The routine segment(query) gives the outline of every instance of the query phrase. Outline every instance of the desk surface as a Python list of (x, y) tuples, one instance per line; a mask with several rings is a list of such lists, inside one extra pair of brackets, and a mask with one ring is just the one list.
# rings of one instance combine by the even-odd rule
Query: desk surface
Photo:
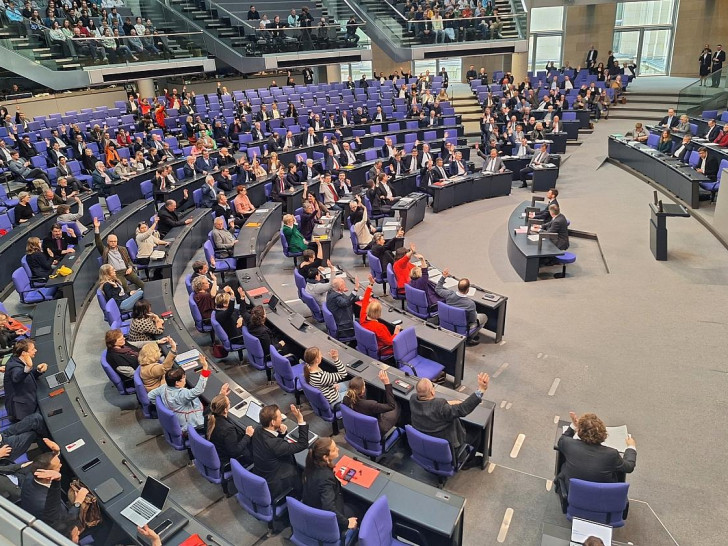
[(551, 257), (561, 255), (564, 251), (559, 249), (548, 239), (544, 238), (542, 245), (541, 251), (538, 250), (538, 243), (530, 240), (526, 234), (516, 234), (514, 230), (527, 223), (527, 219), (521, 216), (525, 211), (525, 208), (530, 206), (530, 201), (525, 201), (516, 207), (509, 218), (508, 224), (509, 236), (512, 242), (525, 257)]

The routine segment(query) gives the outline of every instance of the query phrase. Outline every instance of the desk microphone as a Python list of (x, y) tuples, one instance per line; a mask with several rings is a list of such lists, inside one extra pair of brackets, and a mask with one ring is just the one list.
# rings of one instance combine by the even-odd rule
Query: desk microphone
[(84, 418), (88, 416), (83, 407), (80, 401), (80, 397), (77, 396), (75, 399), (80, 408)]
[(139, 479), (139, 478), (131, 467), (128, 463), (126, 459), (122, 459), (121, 463), (128, 469), (132, 476), (139, 484), (143, 484), (143, 481)]
[(212, 534), (208, 534), (206, 538), (209, 541), (220, 546), (222, 546), (219, 542), (215, 540)]

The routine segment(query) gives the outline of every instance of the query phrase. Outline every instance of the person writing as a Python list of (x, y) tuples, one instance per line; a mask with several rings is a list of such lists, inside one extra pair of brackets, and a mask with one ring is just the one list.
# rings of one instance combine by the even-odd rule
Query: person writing
[(453, 450), (455, 460), (460, 452), (462, 445), (466, 443), (472, 446), (477, 446), (477, 431), (467, 433), (460, 419), (475, 410), (489, 386), (489, 374), (480, 372), (477, 377), (478, 389), (464, 400), (447, 400), (443, 398), (436, 397), (433, 383), (428, 379), (424, 378), (419, 380), (416, 386), (416, 397), (410, 397), (411, 423), (414, 428), (425, 434), (447, 440)]
[(302, 502), (308, 506), (322, 510), (326, 510), (335, 514), (342, 535), (352, 533), (358, 524), (358, 518), (354, 516), (354, 510), (344, 503), (341, 484), (334, 473), (335, 462), (339, 459), (339, 450), (334, 440), (329, 437), (317, 439), (309, 450), (305, 464)]
[(568, 497), (569, 480), (575, 478), (587, 481), (601, 483), (615, 483), (623, 480), (623, 474), (633, 472), (636, 464), (636, 441), (629, 435), (626, 440), (626, 447), (623, 456), (614, 448), (602, 445), (607, 437), (606, 427), (601, 419), (593, 413), (587, 413), (579, 417), (574, 412), (570, 412), (571, 424), (559, 439), (556, 447), (564, 458), (564, 462), (555, 480), (557, 492), (564, 498)]
[(298, 425), (298, 437), (295, 443), (291, 443), (286, 440), (287, 427), (283, 422), (283, 417), (278, 405), (272, 404), (263, 407), (260, 411), (259, 418), (260, 426), (256, 428), (251, 441), (251, 448), (253, 456), (255, 473), (265, 479), (269, 487), (271, 498), (276, 498), (282, 493), (290, 489), (293, 497), (300, 498), (302, 486), (297, 465), (293, 455), (304, 450), (308, 447), (308, 431), (309, 427), (296, 405), (290, 404), (290, 410)]
[(248, 426), (243, 433), (228, 417), (230, 406), (230, 401), (227, 395), (221, 393), (214, 397), (210, 404), (206, 427), (207, 439), (215, 446), (222, 468), (228, 466), (231, 459), (235, 459), (246, 467), (252, 463), (252, 454), (250, 450), (251, 440), (254, 433), (254, 427)]
[(379, 321), (381, 314), (381, 302), (371, 299), (372, 291), (375, 281), (371, 274), (369, 274), (369, 285), (366, 289), (361, 303), (360, 320), (361, 326), (368, 330), (373, 332), (376, 336), (379, 355), (380, 360), (393, 358), (393, 343), (394, 339), (399, 333), (401, 329), (401, 325), (395, 326), (393, 333), (390, 333), (388, 327)]
[(362, 377), (357, 376), (351, 379), (349, 383), (348, 390), (343, 399), (343, 404), (360, 413), (377, 419), (381, 434), (384, 435), (396, 425), (399, 419), (400, 412), (400, 408), (394, 397), (393, 390), (388, 374), (382, 369), (378, 375), (385, 388), (385, 402), (378, 402), (374, 400), (367, 399), (366, 394), (366, 384)]

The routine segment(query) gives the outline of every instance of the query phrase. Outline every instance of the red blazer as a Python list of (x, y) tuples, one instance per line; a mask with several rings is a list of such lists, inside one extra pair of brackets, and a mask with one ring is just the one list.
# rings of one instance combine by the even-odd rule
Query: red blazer
[(366, 329), (375, 333), (380, 356), (384, 357), (393, 355), (393, 343), (394, 337), (386, 326), (378, 321), (367, 319), (367, 309), (371, 299), (372, 287), (368, 286), (365, 291), (361, 304), (360, 319), (360, 324)]

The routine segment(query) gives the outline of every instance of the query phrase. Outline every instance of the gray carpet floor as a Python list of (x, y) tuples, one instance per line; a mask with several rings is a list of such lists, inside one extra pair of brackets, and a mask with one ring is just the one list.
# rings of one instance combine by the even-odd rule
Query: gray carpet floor
[[(669, 221), (669, 262), (656, 262), (649, 250), (649, 203), (653, 197), (651, 187), (613, 165), (604, 163), (607, 134), (627, 131), (632, 122), (613, 120), (603, 121), (566, 154), (558, 184), (562, 209), (574, 229), (597, 233), (604, 255), (604, 262), (594, 241), (573, 238), (570, 250), (579, 257), (564, 279), (553, 279), (554, 268), (545, 271), (535, 283), (523, 283), (507, 261), (507, 218), (516, 205), (532, 195), (514, 186), (512, 196), (469, 204), (436, 215), (428, 212), (423, 222), (406, 235), (431, 262), (509, 298), (505, 340), (496, 346), (488, 336), (467, 351), (465, 386), (469, 391), (479, 370), (493, 375), (487, 398), (497, 403), (492, 464), (486, 471), (468, 470), (450, 479), (446, 488), (468, 498), (465, 516), (465, 544), (495, 544), (506, 508), (513, 508), (513, 517), (504, 544), (535, 546), (540, 543), (543, 522), (567, 525), (550, 490), (555, 456), (553, 449), (557, 417), (568, 418), (569, 411), (598, 413), (608, 425), (627, 424), (638, 445), (637, 469), (629, 478), (631, 507), (627, 525), (615, 537), (644, 546), (724, 544), (727, 512), (724, 460), (728, 445), (725, 433), (726, 336), (728, 322), (722, 315), (728, 303), (728, 253), (694, 218)], [(186, 456), (167, 448), (157, 423), (143, 420), (133, 397), (120, 397), (102, 374), (98, 363), (105, 328), (98, 305), (92, 304), (82, 319), (74, 351), (79, 367), (76, 377), (92, 410), (129, 458), (145, 473), (163, 477), (172, 488), (173, 498), (234, 544), (282, 544), (289, 531), (265, 540), (265, 528), (187, 464)], [(267, 402), (291, 403), (277, 388), (266, 386), (264, 374), (238, 365), (231, 357), (220, 364), (233, 377)], [(290, 260), (284, 258), (277, 243), (263, 262), (265, 274), (285, 300), (296, 299)], [(332, 261), (364, 278), (368, 272), (353, 255), (346, 236), (335, 246)], [(426, 481), (432, 480), (399, 454), (391, 457), (392, 466)], [(175, 298), (181, 314), (192, 329), (183, 283), (177, 283)], [(526, 437), (516, 458), (509, 455), (519, 434)], [(326, 434), (331, 429), (313, 417), (314, 431)]]

